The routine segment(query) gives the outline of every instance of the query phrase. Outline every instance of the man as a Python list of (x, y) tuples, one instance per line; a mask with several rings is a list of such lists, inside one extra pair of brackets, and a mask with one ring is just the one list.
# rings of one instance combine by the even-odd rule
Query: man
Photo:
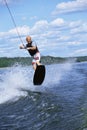
[(27, 42), (26, 47), (24, 44), (20, 45), (20, 49), (24, 49), (28, 50), (29, 54), (33, 57), (32, 64), (35, 71), (37, 66), (37, 65), (41, 65), (40, 60), (40, 53), (37, 46), (34, 44), (30, 36), (27, 36), (26, 39)]

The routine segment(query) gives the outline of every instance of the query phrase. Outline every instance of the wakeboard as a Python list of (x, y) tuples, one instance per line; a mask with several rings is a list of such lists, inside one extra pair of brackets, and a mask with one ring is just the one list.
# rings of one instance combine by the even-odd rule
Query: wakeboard
[(37, 67), (34, 74), (33, 80), (33, 84), (36, 85), (41, 85), (43, 83), (45, 76), (45, 72), (46, 74), (45, 70), (45, 66), (44, 65), (41, 65), (37, 66)]

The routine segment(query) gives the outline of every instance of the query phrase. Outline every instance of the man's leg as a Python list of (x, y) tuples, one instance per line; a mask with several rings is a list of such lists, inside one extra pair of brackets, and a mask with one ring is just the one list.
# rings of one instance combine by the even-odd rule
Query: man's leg
[(36, 62), (33, 58), (32, 65), (34, 70), (36, 70), (37, 64), (36, 66)]
[(33, 69), (36, 70), (37, 65), (35, 64), (37, 63), (33, 64)]
[(39, 52), (35, 54), (34, 58), (36, 62), (36, 63), (38, 66), (41, 65), (40, 60), (41, 56), (40, 58), (40, 53)]
[(38, 66), (42, 64), (38, 61), (35, 62), (32, 62), (33, 68), (35, 71), (37, 67), (38, 64)]
[(32, 62), (32, 64), (35, 71), (38, 64), (38, 66), (41, 65), (40, 60), (40, 53), (36, 53), (34, 56), (34, 58)]

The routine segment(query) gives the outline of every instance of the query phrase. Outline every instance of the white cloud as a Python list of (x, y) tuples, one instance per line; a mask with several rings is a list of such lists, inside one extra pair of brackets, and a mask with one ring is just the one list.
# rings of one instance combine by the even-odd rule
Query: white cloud
[(71, 32), (72, 34), (79, 33), (87, 33), (87, 23), (83, 23), (78, 26), (72, 29)]
[(45, 20), (40, 20), (42, 21), (37, 21), (33, 27), (31, 29), (31, 33), (36, 34), (34, 33), (38, 34), (36, 33), (41, 33), (45, 31), (48, 27), (48, 22)]
[(51, 26), (60, 26), (64, 25), (65, 22), (64, 21), (62, 18), (58, 18), (56, 19), (51, 22), (50, 23)]
[(79, 56), (86, 55), (87, 55), (87, 48), (82, 48), (84, 49), (79, 49), (75, 51), (74, 51), (72, 55), (76, 55), (74, 56), (78, 55), (77, 56), (81, 55)]
[[(48, 50), (50, 54), (51, 53), (50, 50), (56, 50), (60, 49), (64, 51), (64, 47), (65, 49), (65, 51), (68, 46), (71, 51), (72, 47), (76, 48), (76, 49), (80, 47), (80, 45), (86, 45), (86, 37), (78, 32), (79, 31), (75, 31), (75, 29), (80, 28), (81, 28), (80, 31), (82, 30), (82, 34), (85, 27), (87, 25), (86, 21), (85, 23), (81, 21), (73, 21), (67, 22), (63, 20), (65, 19), (57, 18), (50, 22), (49, 22), (45, 20), (37, 21), (34, 25), (33, 27), (23, 26), (17, 28), (19, 32), (19, 33), (24, 41), (25, 41), (26, 34), (27, 35), (31, 35), (33, 39), (34, 40), (36, 41), (39, 47), (42, 52), (47, 52)], [(20, 40), (17, 35), (16, 28), (12, 29), (7, 32), (0, 32), (0, 40), (2, 42), (1, 40), (5, 40), (5, 44), (6, 43), (6, 39), (10, 47), (14, 45), (14, 47), (18, 47), (18, 42), (20, 45)], [(76, 54), (78, 53), (80, 54), (79, 50), (78, 52), (77, 50)], [(73, 36), (72, 34), (73, 32)], [(62, 52), (61, 53), (62, 55)]]
[(21, 26), (23, 27), (18, 27), (10, 30), (7, 32), (0, 32), (0, 36), (2, 39), (5, 38), (17, 37), (18, 36), (17, 32), (21, 35), (28, 35), (30, 30), (31, 29), (27, 26)]
[(80, 20), (76, 21), (71, 21), (69, 24), (70, 29), (71, 28), (75, 28), (81, 26), (82, 25), (82, 21)]
[(66, 13), (79, 11), (83, 11), (87, 10), (87, 0), (72, 0), (74, 1), (63, 2), (59, 4), (57, 4), (56, 8), (53, 12), (52, 14), (56, 15), (57, 14), (62, 13)]
[(75, 45), (73, 46), (77, 45), (75, 46), (80, 45), (83, 43), (79, 41), (70, 41), (72, 42), (68, 42), (68, 45)]
[[(75, 37), (78, 41), (78, 38), (76, 37), (79, 37), (78, 33), (80, 32), (84, 33), (82, 32), (87, 30), (86, 26), (87, 28), (87, 23), (83, 23), (80, 21), (76, 21), (66, 22), (62, 19), (60, 18), (58, 18), (54, 20), (50, 22), (49, 22), (45, 20), (37, 21), (31, 29), (29, 26), (23, 26), (12, 29), (7, 32), (0, 32), (0, 40), (6, 38), (10, 39), (11, 41), (15, 41), (13, 40), (17, 41), (18, 36), (17, 33), (17, 29), (20, 35), (21, 36), (23, 37), (27, 35), (31, 35), (33, 38), (37, 39), (46, 40), (46, 39), (50, 41), (69, 41), (71, 39), (72, 41), (73, 37), (75, 41)], [(66, 26), (66, 30), (64, 30), (65, 28)]]
[[(23, 27), (18, 27), (9, 31), (9, 33), (14, 34), (18, 33), (17, 32), (18, 29), (19, 34), (22, 35), (27, 35), (29, 33), (30, 29), (28, 26), (21, 26)], [(16, 29), (17, 29), (17, 30), (16, 31)]]

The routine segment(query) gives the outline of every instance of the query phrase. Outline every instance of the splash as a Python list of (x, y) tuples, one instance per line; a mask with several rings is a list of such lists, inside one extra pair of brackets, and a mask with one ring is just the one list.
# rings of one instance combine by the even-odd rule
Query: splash
[(53, 63), (52, 68), (50, 64), (47, 68), (46, 80), (46, 84), (49, 84), (49, 87), (52, 87), (52, 84), (59, 84), (60, 82), (63, 78), (64, 77), (68, 74), (67, 73), (71, 71), (75, 62), (76, 62), (76, 59), (68, 59), (67, 61), (62, 64), (54, 64)]
[(23, 95), (23, 97), (27, 96), (29, 91), (42, 92), (44, 92), (51, 88), (51, 87), (55, 89), (54, 87), (56, 83), (58, 85), (63, 78), (63, 77), (65, 78), (67, 74), (68, 71), (69, 73), (72, 69), (73, 65), (75, 61), (72, 61), (70, 60), (65, 63), (61, 64), (47, 65), (46, 68), (46, 73), (45, 80), (42, 85), (38, 86), (34, 86), (32, 81), (34, 72), (31, 66), (27, 67), (19, 66), (21, 65), (14, 66), (10, 68), (4, 70), (5, 73), (2, 73), (0, 76), (0, 104), (3, 103), (7, 102), (8, 101), (15, 101), (22, 97)]
[(18, 100), (21, 96), (25, 97), (23, 96), (27, 96), (28, 92), (24, 90), (33, 90), (34, 88), (33, 84), (32, 83), (32, 72), (33, 74), (31, 67), (27, 67), (25, 68), (21, 66), (14, 66), (10, 68), (9, 67), (6, 71), (5, 69), (6, 72), (0, 76), (1, 81), (0, 82), (0, 104), (8, 101), (13, 101)]

